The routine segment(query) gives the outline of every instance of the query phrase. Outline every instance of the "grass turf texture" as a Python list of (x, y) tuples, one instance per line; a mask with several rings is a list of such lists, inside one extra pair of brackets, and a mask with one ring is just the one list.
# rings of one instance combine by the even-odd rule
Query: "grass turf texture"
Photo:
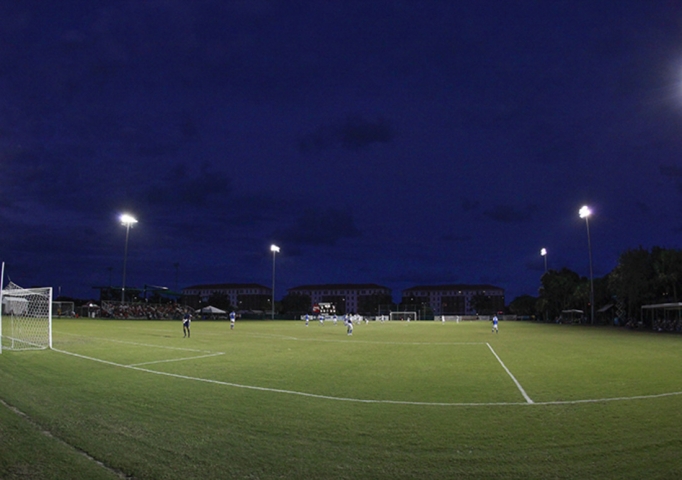
[[(4, 352), (0, 357), (0, 399), (26, 414), (31, 422), (0, 404), (0, 478), (99, 478), (90, 471), (100, 469), (100, 478), (111, 478), (114, 474), (77, 453), (82, 450), (119, 473), (142, 479), (255, 478), (677, 478), (682, 475), (681, 452), (682, 388), (682, 337), (624, 330), (503, 322), (499, 334), (492, 334), (490, 323), (390, 322), (356, 326), (353, 337), (346, 336), (344, 325), (295, 322), (239, 322), (232, 332), (228, 322), (192, 322), (192, 339), (182, 338), (181, 322), (59, 320), (54, 323), (54, 351)], [(535, 404), (528, 403), (509, 372)], [(29, 464), (36, 465), (27, 475), (19, 476)], [(71, 473), (54, 475), (68, 464)], [(62, 442), (38, 432), (45, 429)]]

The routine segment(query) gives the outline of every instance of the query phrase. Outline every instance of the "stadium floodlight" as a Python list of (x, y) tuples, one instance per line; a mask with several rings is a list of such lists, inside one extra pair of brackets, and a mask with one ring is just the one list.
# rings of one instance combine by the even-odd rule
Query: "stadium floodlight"
[(594, 290), (593, 273), (592, 252), (590, 232), (589, 225), (589, 218), (592, 213), (591, 209), (587, 206), (580, 207), (579, 214), (580, 218), (584, 218), (586, 222), (587, 235), (588, 245), (589, 263), (590, 279), (590, 297), (591, 317), (590, 321), (592, 325), (594, 322)]
[(540, 255), (544, 258), (544, 261), (545, 273), (547, 273), (547, 253), (548, 253), (546, 248), (542, 248), (540, 251)]
[(273, 262), (272, 285), (272, 298), (271, 313), (271, 317), (274, 321), (275, 301), (275, 261), (276, 253), (280, 253), (280, 247), (272, 243), (270, 250), (273, 254)]
[(122, 214), (120, 217), (121, 224), (126, 227), (126, 233), (124, 253), (123, 269), (122, 280), (121, 303), (123, 304), (125, 301), (125, 290), (126, 274), (127, 260), (128, 244), (130, 228), (138, 222), (136, 218), (128, 214)]

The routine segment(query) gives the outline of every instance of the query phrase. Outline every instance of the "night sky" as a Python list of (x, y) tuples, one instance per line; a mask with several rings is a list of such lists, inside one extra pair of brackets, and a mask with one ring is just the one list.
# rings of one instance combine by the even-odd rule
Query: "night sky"
[(423, 284), (484, 283), (504, 287), (508, 302), (522, 294), (536, 295), (544, 265), (539, 249), (548, 248), (548, 268), (569, 268), (586, 277), (589, 273), (587, 229), (577, 210), (586, 203), (594, 211), (589, 220), (595, 278), (609, 273), (624, 250), (640, 247), (681, 248), (682, 226), (682, 3), (676, 1), (435, 1), (381, 0), (339, 1), (213, 0), (44, 1), (0, 2), (0, 257), (11, 280), (22, 286), (53, 286), (56, 294), (88, 299), (99, 295), (93, 286), (121, 285), (126, 231), (117, 218), (126, 211), (140, 220), (130, 231), (126, 285), (181, 287), (202, 283), (272, 283), (271, 242), (282, 247), (276, 258), (277, 299), (293, 286), (318, 283), (375, 283), (391, 288), (397, 301), (402, 289)]

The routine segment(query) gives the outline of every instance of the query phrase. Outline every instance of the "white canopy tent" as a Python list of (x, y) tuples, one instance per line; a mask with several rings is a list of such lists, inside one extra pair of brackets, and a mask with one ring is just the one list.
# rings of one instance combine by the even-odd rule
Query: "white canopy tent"
[(581, 318), (582, 320), (584, 314), (583, 310), (575, 309), (565, 309), (567, 310), (562, 310), (561, 315), (561, 323), (567, 323), (571, 324), (576, 323), (581, 323)]
[(215, 315), (226, 314), (227, 312), (216, 307), (210, 306), (210, 305), (197, 310), (196, 309), (196, 313), (210, 314)]
[(17, 296), (13, 296), (9, 293), (5, 293), (2, 298), (2, 302), (5, 314), (10, 314), (23, 315), (27, 312), (28, 308), (28, 300), (22, 297)]

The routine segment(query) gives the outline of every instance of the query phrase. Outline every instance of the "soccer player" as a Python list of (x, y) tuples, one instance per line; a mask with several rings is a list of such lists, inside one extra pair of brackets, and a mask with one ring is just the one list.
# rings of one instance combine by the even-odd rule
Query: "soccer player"
[(347, 326), (347, 335), (352, 335), (353, 331), (353, 322), (351, 318), (350, 318), (345, 322)]
[(309, 315), (310, 314), (306, 313), (305, 318), (305, 326), (308, 326), (309, 324)]
[(499, 333), (498, 326), (498, 317), (495, 315), (492, 320), (493, 325), (492, 328), (492, 332), (495, 333)]
[(319, 317), (320, 324), (323, 325), (324, 323), (324, 314), (320, 314)]
[(186, 312), (183, 318), (183, 338), (188, 337), (190, 337), (191, 314)]
[(230, 326), (231, 330), (233, 330), (235, 325), (236, 315), (237, 314), (233, 311), (232, 310), (229, 316), (230, 318)]
[(337, 323), (337, 316), (335, 313), (332, 318), (333, 322), (333, 325), (336, 325)]

